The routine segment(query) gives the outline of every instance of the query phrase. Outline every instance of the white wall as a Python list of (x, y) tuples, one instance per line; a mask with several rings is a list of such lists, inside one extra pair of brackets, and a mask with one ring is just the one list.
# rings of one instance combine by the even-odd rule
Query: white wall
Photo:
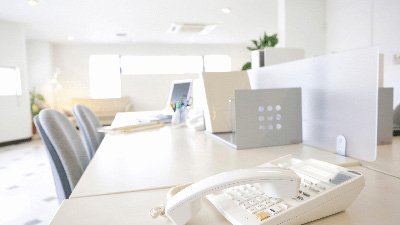
[(300, 1), (296, 0), (278, 0), (278, 28), (282, 35), (281, 35), (284, 40), (280, 40), (281, 44), (280, 47), (299, 48), (304, 49), (306, 58), (325, 54), (325, 1), (321, 0), (304, 0)]
[[(58, 94), (58, 99), (59, 105), (67, 105), (71, 97), (89, 97), (90, 88), (89, 71), (89, 59), (90, 55), (99, 54), (141, 55), (193, 55), (216, 54), (226, 54), (231, 56), (232, 66), (232, 70), (240, 70), (244, 63), (250, 60), (250, 51), (246, 50), (246, 45), (192, 45), (160, 44), (104, 45), (92, 45), (88, 44), (76, 45), (59, 45), (53, 45), (53, 66), (60, 68), (59, 80), (63, 87)], [(130, 85), (125, 82), (127, 81), (136, 83), (132, 87), (133, 89), (144, 83), (143, 76), (129, 75), (124, 76), (131, 76), (123, 78), (123, 88)], [(135, 110), (156, 110), (155, 105), (144, 105), (138, 102), (135, 108), (135, 102), (133, 102)], [(166, 80), (177, 78), (191, 78), (195, 75), (176, 75), (171, 76), (165, 75)], [(138, 93), (136, 90), (122, 90), (123, 94), (131, 94)], [(157, 98), (150, 100), (156, 102), (163, 102), (162, 108), (167, 100)], [(162, 87), (154, 86), (151, 91), (155, 92)], [(151, 82), (151, 78), (148, 82), (158, 84), (157, 78)], [(139, 96), (132, 96), (135, 101)], [(146, 95), (146, 100), (149, 102), (148, 95)], [(152, 75), (148, 75), (150, 78)]]
[(373, 0), (373, 22), (372, 26), (373, 32), (373, 45), (379, 46), (380, 53), (384, 53), (384, 87), (394, 87), (394, 93), (393, 106), (396, 107), (400, 102), (400, 66), (398, 63), (397, 65), (393, 63), (393, 55), (400, 53), (400, 0), (389, 0), (381, 1)]
[(131, 100), (133, 103), (133, 111), (146, 111), (161, 110), (168, 106), (167, 105), (168, 99), (172, 81), (176, 80), (191, 79), (195, 79), (199, 78), (199, 74), (166, 74), (168, 75), (160, 74), (149, 74), (144, 75), (121, 75), (121, 92), (122, 96), (130, 96)]
[(22, 87), (22, 96), (0, 96), (0, 143), (5, 142), (28, 138), (32, 136), (32, 125), (29, 98), (26, 65), (26, 55), (25, 36), (23, 27), (17, 24), (3, 21), (0, 21), (0, 32), (1, 36), (0, 47), (0, 66), (13, 67), (19, 67), (21, 73)]
[(338, 52), (372, 45), (372, 0), (326, 0), (326, 45), (327, 53)]
[(327, 49), (327, 53), (342, 51), (369, 46), (377, 46), (379, 50), (384, 56), (384, 87), (394, 87), (394, 93), (393, 106), (396, 107), (400, 102), (400, 65), (393, 64), (393, 55), (400, 52), (400, 1), (396, 0), (387, 0), (383, 1), (375, 0), (326, 0), (326, 16), (327, 36), (326, 41)]
[(49, 42), (45, 41), (37, 40), (27, 40), (26, 44), (27, 60), (27, 66), (29, 85), (29, 90), (34, 92), (38, 94), (42, 94), (44, 97), (46, 102), (49, 106), (53, 106), (52, 91), (52, 87), (50, 81), (53, 75), (52, 47), (52, 46)]

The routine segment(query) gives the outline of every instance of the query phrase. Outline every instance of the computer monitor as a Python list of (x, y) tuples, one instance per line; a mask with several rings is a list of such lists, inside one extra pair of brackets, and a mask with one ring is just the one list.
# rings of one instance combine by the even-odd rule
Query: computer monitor
[(172, 82), (170, 94), (168, 99), (167, 106), (168, 109), (172, 109), (170, 104), (172, 103), (175, 106), (178, 100), (182, 105), (186, 100), (188, 102), (191, 95), (192, 84), (192, 80), (177, 80)]

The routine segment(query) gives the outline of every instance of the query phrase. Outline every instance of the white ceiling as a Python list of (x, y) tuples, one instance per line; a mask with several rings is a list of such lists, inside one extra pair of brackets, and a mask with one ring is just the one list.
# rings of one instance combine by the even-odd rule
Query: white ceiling
[[(69, 42), (80, 43), (193, 43), (215, 43), (219, 44), (232, 43), (250, 43), (249, 40), (258, 38), (265, 30), (269, 35), (277, 32), (277, 5), (276, 0), (107, 0), (38, 0), (39, 4), (35, 6), (28, 5), (27, 0), (0, 0), (0, 20), (16, 22), (25, 25), (27, 39), (37, 39), (46, 40), (56, 43), (65, 43)], [(196, 23), (217, 24), (218, 26), (207, 35), (179, 34), (169, 34), (167, 31), (173, 22), (188, 23)], [(226, 14), (221, 11), (226, 7), (230, 8), (232, 13)], [(128, 37), (117, 37), (115, 33), (127, 33)], [(73, 41), (67, 41), (67, 35), (76, 37)]]

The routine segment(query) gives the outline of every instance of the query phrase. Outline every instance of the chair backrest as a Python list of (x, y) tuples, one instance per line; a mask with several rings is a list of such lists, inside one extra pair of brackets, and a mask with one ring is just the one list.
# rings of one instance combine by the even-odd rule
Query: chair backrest
[(58, 196), (60, 204), (65, 199), (69, 197), (80, 178), (90, 161), (78, 132), (70, 120), (64, 115), (57, 111), (50, 109), (46, 109), (41, 111), (38, 115), (34, 117), (34, 122), (46, 147), (50, 162)]
[(98, 118), (89, 108), (84, 105), (76, 104), (73, 108), (73, 113), (85, 142), (85, 146), (89, 154), (90, 158), (92, 158), (100, 145), (104, 137), (104, 133), (97, 132), (97, 128), (102, 126)]
[(399, 105), (394, 109), (393, 118), (393, 123), (394, 127), (400, 127), (400, 105)]

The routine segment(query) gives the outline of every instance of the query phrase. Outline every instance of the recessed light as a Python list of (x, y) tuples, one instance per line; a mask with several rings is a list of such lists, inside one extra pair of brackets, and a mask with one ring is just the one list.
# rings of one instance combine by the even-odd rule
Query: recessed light
[(116, 33), (116, 36), (119, 37), (126, 37), (127, 35), (127, 33)]
[(73, 36), (69, 36), (66, 38), (70, 41), (74, 40), (74, 37)]
[(193, 43), (194, 42), (196, 41), (196, 37), (195, 36), (191, 36), (189, 39), (189, 41)]
[(231, 12), (231, 9), (229, 8), (223, 8), (222, 11), (227, 14)]
[(33, 5), (37, 5), (38, 3), (38, 1), (36, 0), (28, 0), (28, 4)]

